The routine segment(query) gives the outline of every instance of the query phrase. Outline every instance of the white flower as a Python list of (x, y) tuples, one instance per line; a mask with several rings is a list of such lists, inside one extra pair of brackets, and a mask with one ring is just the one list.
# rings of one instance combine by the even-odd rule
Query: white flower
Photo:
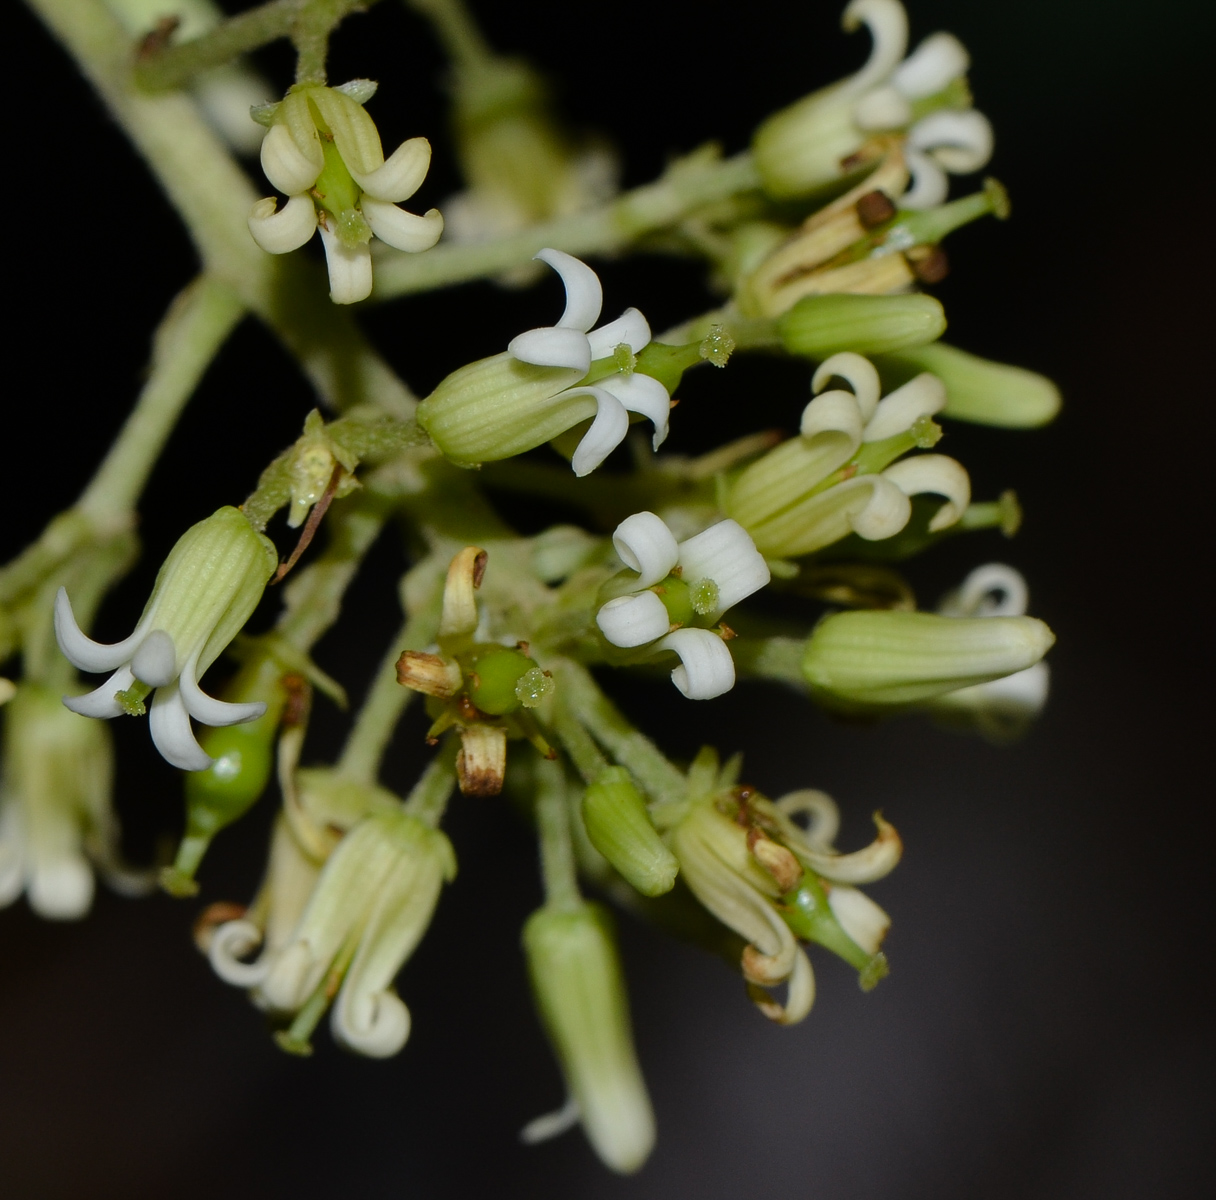
[[(518, 361), (535, 365), (579, 370), (586, 376), (593, 361), (608, 358), (619, 345), (626, 345), (634, 356), (652, 340), (649, 325), (639, 310), (630, 308), (614, 321), (592, 331), (602, 309), (602, 288), (596, 273), (579, 259), (556, 249), (544, 249), (534, 257), (552, 267), (561, 276), (566, 292), (566, 307), (556, 325), (530, 330), (516, 336), (508, 345), (508, 353)], [(661, 382), (641, 372), (614, 373), (595, 385), (577, 384), (560, 392), (559, 396), (591, 395), (596, 401), (596, 417), (574, 453), (571, 466), (580, 478), (598, 467), (623, 439), (629, 427), (628, 411), (650, 418), (654, 429), (652, 444), (656, 451), (667, 437), (670, 397)]]
[(197, 681), (247, 622), (277, 564), (277, 553), (271, 541), (253, 530), (239, 510), (227, 506), (184, 533), (160, 570), (151, 596), (133, 633), (121, 642), (105, 646), (90, 639), (77, 625), (66, 590), (60, 587), (55, 603), (55, 632), (61, 651), (74, 666), (89, 673), (113, 672), (106, 682), (88, 695), (64, 697), (63, 703), (76, 714), (105, 719), (144, 712), (144, 699), (156, 689), (148, 724), (155, 746), (169, 763), (183, 770), (206, 770), (213, 761), (197, 743), (190, 724), (191, 716), (206, 725), (223, 726), (257, 719), (267, 708), (262, 702), (231, 704), (203, 693)]
[(376, 127), (361, 106), (375, 90), (369, 81), (358, 80), (339, 88), (314, 87), (293, 91), (275, 110), (272, 124), (262, 142), (260, 162), (269, 181), (290, 198), (280, 212), (273, 197), (257, 201), (248, 220), (251, 235), (265, 251), (279, 255), (302, 247), (319, 227), (326, 254), (333, 302), (346, 305), (366, 298), (372, 290), (372, 268), (369, 244), (372, 235), (401, 251), (420, 252), (433, 247), (443, 231), (443, 218), (436, 208), (420, 217), (397, 207), (420, 187), (429, 169), (431, 150), (426, 137), (409, 138), (385, 161)]
[(601, 605), (595, 620), (605, 638), (616, 647), (635, 648), (652, 644), (655, 651), (673, 651), (682, 662), (672, 673), (673, 684), (689, 699), (711, 699), (731, 689), (735, 681), (734, 663), (722, 637), (710, 628), (686, 626), (697, 619), (712, 625), (728, 609), (766, 585), (770, 578), (769, 568), (745, 530), (734, 520), (723, 521), (678, 544), (667, 524), (653, 512), (643, 511), (621, 521), (613, 536), (614, 546), (625, 565), (639, 574), (632, 593), (619, 596)]

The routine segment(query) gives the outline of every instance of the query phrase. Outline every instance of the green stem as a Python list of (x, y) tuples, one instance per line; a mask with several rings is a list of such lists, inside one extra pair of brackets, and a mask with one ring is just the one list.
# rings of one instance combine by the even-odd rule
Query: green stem
[(581, 907), (582, 899), (578, 886), (566, 791), (568, 786), (560, 763), (539, 759), (537, 767), (536, 821), (540, 843), (541, 864), (547, 908), (572, 910)]
[(569, 707), (593, 736), (620, 765), (625, 765), (657, 803), (683, 799), (685, 789), (684, 776), (659, 750), (652, 741), (634, 727), (603, 694), (586, 668), (570, 659), (561, 659), (553, 665)]
[(446, 745), (429, 764), (405, 801), (404, 810), (433, 828), (438, 827), (456, 783), (454, 744)]
[(464, 69), (471, 69), (493, 59), (495, 55), (482, 35), (467, 7), (459, 0), (406, 0), (407, 6), (422, 14), (432, 25), (437, 37), (450, 59)]
[(580, 774), (587, 783), (593, 782), (608, 765), (591, 736), (566, 705), (560, 702), (563, 694), (559, 689), (553, 724), (559, 740)]
[(292, 41), (297, 53), (296, 84), (325, 84), (329, 38), (334, 30), (351, 10), (369, 8), (376, 0), (295, 0), (298, 14), (291, 28)]
[(730, 159), (707, 161), (695, 155), (674, 165), (657, 181), (630, 191), (599, 209), (539, 224), (496, 240), (465, 244), (447, 243), (421, 255), (390, 254), (377, 261), (373, 299), (383, 300), (497, 274), (530, 261), (538, 251), (549, 246), (579, 256), (619, 251), (647, 233), (677, 223), (695, 209), (759, 187), (759, 178), (748, 152)]

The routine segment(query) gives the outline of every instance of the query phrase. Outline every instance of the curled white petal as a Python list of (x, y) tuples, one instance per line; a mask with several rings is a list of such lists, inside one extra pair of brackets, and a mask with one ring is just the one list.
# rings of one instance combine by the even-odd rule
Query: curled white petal
[(367, 245), (352, 247), (345, 246), (332, 231), (321, 225), (320, 231), (326, 255), (330, 286), (330, 297), (334, 304), (350, 304), (363, 300), (371, 293), (373, 280), (370, 252)]
[(591, 344), (593, 359), (606, 357), (621, 343), (627, 344), (634, 353), (640, 352), (651, 340), (651, 331), (648, 323), (642, 313), (636, 308), (629, 308), (617, 319), (589, 333), (588, 337)]
[[(286, 195), (293, 196), (307, 191), (316, 181), (323, 167), (323, 159), (319, 162), (305, 154), (296, 143), (286, 125), (278, 124), (271, 127), (262, 141), (260, 156), (263, 172), (274, 187)], [(318, 145), (318, 158), (321, 151)]]
[(683, 628), (668, 634), (659, 644), (659, 648), (674, 651), (681, 658), (681, 665), (671, 672), (672, 681), (680, 692), (689, 699), (699, 700), (712, 699), (732, 689), (736, 680), (733, 660), (726, 645), (716, 633), (705, 629)]
[(30, 906), (41, 917), (53, 920), (73, 920), (84, 916), (90, 908), (94, 892), (94, 875), (88, 863), (79, 853), (71, 853), (33, 864), (27, 887), (27, 895)]
[(904, 96), (914, 99), (933, 95), (967, 72), (970, 65), (969, 55), (964, 45), (953, 35), (947, 32), (937, 32), (924, 39), (896, 68), (891, 78), (891, 84)]
[(973, 109), (961, 110), (939, 110), (928, 115), (911, 128), (908, 135), (908, 144), (911, 149), (928, 152), (941, 167), (952, 173), (958, 174), (976, 171), (987, 163), (992, 154), (994, 138), (991, 124), (983, 114)]
[(935, 207), (945, 202), (949, 191), (949, 182), (943, 169), (926, 154), (920, 151), (906, 148), (903, 156), (911, 178), (910, 186), (899, 199), (899, 205), (902, 209), (921, 210)]
[(242, 723), (259, 718), (265, 713), (267, 707), (264, 702), (233, 703), (220, 700), (208, 695), (201, 690), (196, 681), (197, 654), (183, 669), (177, 683), (187, 713), (207, 726), (228, 726)]
[(831, 356), (818, 367), (812, 379), (812, 393), (819, 394), (833, 377), (845, 379), (852, 389), (864, 421), (868, 421), (873, 414), (881, 392), (881, 383), (877, 370), (869, 360), (859, 354), (845, 351)]
[(787, 982), (787, 993), (785, 1005), (765, 1004), (761, 1010), (778, 1024), (787, 1026), (799, 1023), (808, 1015), (813, 1005), (816, 993), (814, 973), (806, 952), (800, 946), (794, 958), (790, 976)]
[(571, 459), (571, 465), (577, 477), (583, 477), (598, 467), (611, 452), (621, 443), (628, 431), (628, 414), (621, 402), (609, 392), (599, 387), (569, 389), (565, 394), (570, 395), (584, 393), (593, 395), (597, 403), (597, 413), (589, 429), (580, 442)]
[(369, 1057), (388, 1057), (397, 1053), (409, 1038), (411, 1020), (408, 1008), (392, 990), (367, 993), (344, 986), (340, 992), (331, 1017), (331, 1029), (336, 1040), (352, 1050)]
[(837, 920), (851, 939), (871, 956), (877, 953), (891, 923), (888, 915), (880, 906), (864, 893), (854, 887), (836, 884), (828, 891), (828, 903)]
[(82, 632), (77, 623), (65, 588), (60, 587), (56, 595), (54, 611), (54, 623), (56, 638), (62, 652), (72, 665), (83, 671), (94, 673), (112, 671), (128, 661), (144, 635), (142, 626), (122, 642), (108, 645), (95, 642)]
[(251, 962), (243, 961), (243, 957), (257, 948), (263, 940), (262, 931), (250, 921), (239, 919), (223, 923), (214, 929), (208, 953), (210, 963), (217, 976), (225, 982), (237, 987), (248, 988), (256, 986), (262, 982), (266, 976), (270, 963), (264, 958)]
[(437, 243), (443, 231), (444, 221), (438, 209), (433, 208), (421, 216), (406, 211), (391, 203), (378, 200), (365, 196), (361, 202), (361, 209), (375, 235), (387, 244), (401, 251), (415, 253), (430, 249)]
[(317, 227), (317, 212), (311, 198), (303, 193), (291, 197), (281, 211), (276, 211), (277, 202), (272, 196), (255, 202), (247, 221), (250, 233), (254, 240), (264, 251), (274, 254), (288, 253), (303, 245), (311, 238)]
[(849, 525), (859, 536), (867, 540), (881, 540), (894, 535), (904, 528), (911, 515), (911, 506), (907, 496), (895, 483), (881, 475), (856, 477), (837, 485), (837, 489), (856, 490), (857, 494), (848, 512)]
[(589, 369), (592, 359), (592, 354), (587, 336), (578, 330), (552, 327), (544, 327), (522, 332), (508, 343), (508, 352), (516, 359), (533, 365), (561, 367), (576, 369), (584, 373)]
[(851, 91), (864, 91), (886, 79), (904, 56), (907, 45), (907, 17), (903, 5), (897, 0), (852, 0), (842, 14), (842, 27), (850, 33), (863, 23), (868, 26), (873, 42), (869, 58), (860, 70), (844, 85)]
[(154, 630), (146, 635), (132, 657), (130, 665), (134, 676), (143, 683), (155, 688), (169, 684), (177, 674), (176, 653), (172, 638), (165, 630)]
[(538, 252), (533, 258), (544, 262), (556, 271), (562, 279), (566, 293), (566, 306), (562, 316), (556, 323), (557, 328), (572, 329), (587, 333), (598, 319), (602, 308), (602, 288), (597, 274), (582, 261), (560, 250), (546, 248)]
[(935, 532), (956, 523), (970, 502), (971, 493), (969, 477), (964, 467), (954, 459), (946, 455), (925, 454), (901, 460), (885, 470), (882, 474), (908, 496), (930, 493), (946, 496), (947, 500), (930, 521), (929, 530)]
[(646, 588), (666, 577), (679, 561), (679, 547), (673, 534), (664, 521), (653, 512), (643, 511), (631, 515), (619, 524), (613, 535), (613, 547), (625, 565), (639, 573), (638, 588)]
[(834, 800), (826, 793), (817, 789), (800, 789), (784, 795), (774, 803), (786, 816), (793, 817), (804, 814), (809, 817), (809, 824), (803, 832), (803, 837), (812, 848), (828, 851), (834, 841), (840, 825), (839, 809)]
[(974, 569), (964, 580), (960, 587), (945, 600), (938, 610), (945, 615), (960, 616), (1018, 616), (1026, 614), (1028, 603), (1028, 587), (1022, 574), (1009, 565), (1001, 563), (989, 563)]
[(311, 989), (312, 982), (318, 967), (307, 940), (297, 939), (287, 945), (280, 954), (275, 957), (259, 987), (260, 997), (271, 1010), (282, 1012), (292, 1012), (303, 1004)]
[(652, 448), (657, 451), (668, 436), (671, 401), (666, 388), (656, 379), (644, 373), (636, 372), (629, 375), (617, 375), (601, 381), (599, 385), (613, 394), (628, 411), (637, 413), (649, 419), (653, 424)]
[(382, 165), (369, 173), (360, 173), (350, 168), (352, 176), (366, 194), (376, 200), (396, 204), (404, 201), (414, 194), (425, 178), (431, 162), (431, 145), (426, 137), (415, 137), (402, 143)]
[(136, 680), (129, 666), (123, 666), (113, 673), (103, 684), (93, 691), (80, 696), (64, 696), (63, 703), (69, 710), (85, 717), (109, 719), (122, 715), (126, 711), (115, 698), (117, 692), (128, 690)]
[(858, 100), (853, 111), (853, 121), (861, 130), (889, 130), (898, 129), (908, 124), (912, 117), (912, 110), (908, 99), (893, 86), (887, 85), (869, 92)]
[(576, 1098), (571, 1094), (561, 1108), (533, 1119), (520, 1132), (520, 1139), (524, 1144), (533, 1145), (555, 1138), (577, 1125), (581, 1116), (581, 1110)]
[(718, 587), (718, 611), (724, 611), (767, 585), (771, 577), (769, 567), (745, 529), (734, 520), (727, 519), (678, 544), (683, 579), (690, 584), (702, 579), (712, 579)]
[(670, 617), (660, 598), (652, 591), (646, 590), (633, 595), (618, 597), (601, 606), (596, 617), (597, 624), (606, 639), (614, 645), (624, 648), (633, 648), (654, 641), (668, 632), (671, 625)]
[(800, 425), (800, 435), (809, 441), (822, 433), (844, 434), (854, 446), (860, 445), (864, 426), (863, 417), (855, 396), (842, 390), (833, 390), (815, 397), (804, 409)]
[(868, 442), (879, 441), (908, 431), (919, 417), (934, 415), (945, 408), (947, 401), (946, 387), (937, 376), (924, 371), (882, 399), (864, 430), (863, 441)]
[(183, 770), (195, 771), (204, 770), (211, 766), (213, 760), (202, 750), (192, 731), (188, 712), (178, 686), (174, 684), (157, 690), (149, 715), (149, 728), (153, 742), (159, 752), (171, 765)]

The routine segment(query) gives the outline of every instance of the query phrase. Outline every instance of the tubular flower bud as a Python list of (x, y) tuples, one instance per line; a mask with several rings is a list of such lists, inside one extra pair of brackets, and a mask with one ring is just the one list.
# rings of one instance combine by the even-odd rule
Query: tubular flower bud
[[(653, 1113), (633, 1044), (626, 991), (609, 913), (598, 905), (585, 903), (572, 910), (542, 908), (533, 914), (524, 927), (523, 942), (536, 1003), (550, 1041), (559, 1061), (572, 1102), (568, 1109), (580, 1119), (587, 1137), (601, 1160), (613, 1170), (628, 1174), (640, 1168), (653, 1148), (655, 1133)], [(525, 1140), (538, 1140), (565, 1127), (544, 1118), (525, 1129)]]
[[(866, 358), (847, 352), (831, 356), (813, 376), (812, 389), (817, 394), (803, 412), (800, 433), (747, 467), (728, 484), (723, 508), (750, 533), (761, 553), (783, 557), (810, 554), (854, 532), (866, 540), (883, 540), (903, 530), (911, 515), (910, 495), (937, 494), (947, 499), (929, 523), (931, 532), (956, 524), (970, 502), (970, 480), (964, 468), (952, 458), (934, 453), (901, 459), (909, 450), (933, 446), (941, 432), (931, 419), (946, 403), (945, 390), (937, 378), (925, 372), (881, 399), (878, 373)], [(846, 380), (853, 391), (823, 390), (834, 376)]]
[(769, 583), (770, 570), (747, 532), (734, 520), (725, 520), (678, 544), (667, 524), (653, 512), (639, 512), (625, 519), (613, 534), (614, 547), (625, 565), (638, 576), (626, 594), (618, 594), (599, 607), (595, 620), (604, 638), (613, 646), (650, 652), (673, 651), (682, 662), (672, 673), (673, 684), (689, 699), (711, 699), (731, 689), (735, 681), (734, 665), (724, 639), (733, 635), (724, 627), (713, 629), (725, 611)]
[[(1024, 669), (988, 682), (970, 685), (934, 698), (928, 702), (927, 708), (944, 721), (972, 727), (992, 741), (1008, 741), (1024, 733), (1046, 704), (1050, 685), (1049, 666), (1044, 660)], [(938, 612), (947, 617), (1010, 618), (1024, 617), (1028, 603), (1028, 589), (1022, 574), (1006, 564), (990, 563), (972, 571), (957, 590), (944, 597)]]
[(42, 917), (59, 920), (75, 919), (86, 915), (94, 894), (93, 863), (121, 886), (124, 879), (116, 869), (119, 829), (112, 807), (113, 751), (109, 730), (64, 709), (57, 694), (38, 684), (22, 683), (4, 712), (4, 767), (0, 793), (0, 908), (9, 905), (25, 890), (32, 909)]
[[(295, 929), (284, 947), (272, 958), (257, 986), (257, 1000), (275, 1013), (295, 1016), (313, 1001), (335, 995), (330, 1024), (335, 1039), (351, 1050), (374, 1058), (398, 1053), (410, 1034), (410, 1014), (393, 989), (393, 980), (428, 928), (443, 883), (454, 878), (456, 863), (446, 835), (399, 809), (366, 815), (342, 840), (324, 866)], [(278, 1039), (285, 1049), (306, 1053), (306, 1042), (289, 1032)]]
[(863, 355), (887, 354), (933, 341), (946, 329), (946, 319), (941, 303), (929, 295), (913, 294), (875, 296), (847, 294), (811, 295), (798, 301), (778, 319), (777, 330), (783, 346), (789, 353), (820, 362), (847, 350)]
[[(834, 707), (869, 709), (920, 703), (958, 690), (1021, 674), (1035, 667), (1056, 640), (1044, 622), (1022, 615), (998, 615), (999, 607), (986, 615), (950, 615), (887, 611), (861, 611), (832, 614), (820, 622), (807, 643), (802, 662), (802, 672), (816, 697)], [(989, 591), (1003, 591), (1010, 612), (1017, 608), (1013, 572), (995, 565), (969, 577), (968, 603), (977, 594), (970, 612), (979, 612)]]
[(658, 834), (648, 814), (645, 802), (625, 767), (607, 767), (586, 790), (582, 804), (584, 825), (592, 845), (643, 895), (654, 896), (668, 892), (674, 885), (679, 865)]
[(273, 542), (253, 529), (238, 508), (224, 507), (183, 534), (160, 569), (151, 596), (133, 633), (122, 642), (104, 646), (91, 640), (78, 627), (65, 589), (60, 588), (55, 601), (55, 632), (61, 651), (74, 666), (87, 672), (114, 672), (105, 683), (88, 695), (64, 698), (64, 705), (80, 715), (102, 718), (145, 712), (144, 699), (155, 689), (149, 724), (154, 744), (166, 760), (179, 769), (197, 771), (211, 767), (212, 759), (197, 743), (190, 725), (191, 716), (206, 725), (226, 726), (256, 719), (267, 710), (264, 702), (228, 703), (207, 696), (199, 686), (199, 679), (239, 632), (255, 608), (278, 561)]
[(630, 308), (616, 320), (593, 330), (602, 306), (602, 290), (597, 274), (579, 260), (558, 250), (544, 249), (535, 256), (559, 273), (566, 288), (566, 308), (555, 326), (529, 330), (513, 339), (505, 353), (464, 366), (445, 378), (417, 410), (417, 420), (444, 455), (456, 463), (471, 465), (512, 457), (540, 445), (591, 418), (591, 423), (570, 460), (576, 476), (584, 476), (598, 467), (627, 434), (630, 411), (648, 418), (653, 424), (653, 447), (657, 450), (667, 436), (670, 395), (659, 380), (635, 368), (637, 354), (651, 342), (650, 328), (639, 310)]
[(327, 257), (332, 301), (341, 305), (365, 299), (372, 290), (372, 268), (369, 244), (373, 235), (397, 249), (413, 253), (431, 249), (443, 231), (443, 218), (436, 208), (419, 217), (396, 206), (419, 189), (429, 169), (431, 150), (427, 138), (408, 139), (386, 161), (375, 125), (362, 106), (375, 93), (375, 83), (359, 79), (338, 88), (297, 84), (280, 104), (256, 111), (255, 116), (270, 126), (261, 145), (261, 165), (269, 182), (289, 199), (279, 212), (274, 197), (258, 200), (247, 220), (252, 237), (265, 251), (278, 255), (301, 247), (319, 229)]
[(934, 33), (905, 58), (908, 34), (906, 13), (899, 0), (851, 0), (841, 20), (848, 32), (865, 23), (872, 37), (871, 57), (855, 75), (814, 93), (768, 118), (755, 133), (752, 150), (766, 190), (777, 199), (806, 197), (867, 164), (875, 154), (875, 135), (901, 134), (906, 138), (905, 155), (915, 183), (905, 200), (905, 207), (925, 207), (942, 202), (948, 189), (944, 172), (963, 173), (980, 169), (992, 154), (992, 131), (986, 117), (972, 109), (965, 78), (970, 58), (961, 43), (949, 33)]

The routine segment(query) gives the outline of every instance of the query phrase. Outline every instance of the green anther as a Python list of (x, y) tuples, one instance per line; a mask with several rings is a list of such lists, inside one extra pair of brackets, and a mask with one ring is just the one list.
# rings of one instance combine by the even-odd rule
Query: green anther
[(720, 368), (725, 367), (736, 346), (735, 340), (723, 325), (713, 325), (698, 346), (698, 353), (701, 358)]
[(886, 954), (880, 951), (872, 956), (869, 962), (859, 973), (859, 985), (862, 991), (869, 992), (884, 978), (891, 972)]
[(516, 698), (524, 708), (535, 708), (550, 694), (554, 691), (555, 685), (552, 677), (538, 666), (532, 668), (519, 677), (514, 688)]
[(922, 414), (911, 426), (909, 432), (915, 439), (916, 447), (920, 449), (929, 449), (936, 445), (943, 433), (942, 429), (928, 414)]
[(612, 358), (617, 370), (627, 375), (632, 374), (637, 364), (638, 360), (628, 343), (622, 342), (615, 347), (612, 354)]
[(360, 210), (353, 208), (346, 208), (338, 215), (333, 223), (334, 230), (340, 241), (349, 248), (367, 244), (373, 236), (371, 228)]
[(117, 692), (115, 698), (122, 707), (126, 715), (143, 716), (146, 712), (145, 700), (152, 690), (151, 686), (136, 679), (130, 688)]
[(519, 650), (500, 646), (477, 647), (466, 670), (468, 697), (477, 708), (490, 715), (503, 715), (515, 711), (522, 702), (517, 692), (517, 686), (523, 677), (538, 667), (535, 661)]
[(689, 599), (693, 610), (700, 616), (706, 616), (716, 611), (718, 607), (720, 592), (717, 584), (713, 579), (706, 578), (697, 581), (689, 587)]
[(692, 622), (696, 614), (690, 594), (690, 587), (685, 581), (674, 576), (669, 576), (651, 589), (658, 595), (667, 610), (670, 619), (673, 624), (684, 626)]

